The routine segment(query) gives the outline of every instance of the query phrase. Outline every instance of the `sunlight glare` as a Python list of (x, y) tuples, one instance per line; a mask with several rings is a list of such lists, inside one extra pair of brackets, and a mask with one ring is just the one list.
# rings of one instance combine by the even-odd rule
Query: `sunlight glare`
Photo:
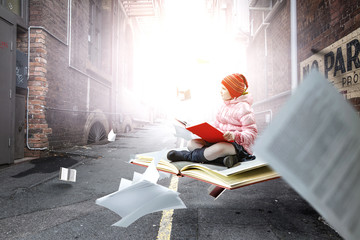
[[(135, 48), (136, 60), (135, 66), (137, 89), (145, 102), (170, 117), (177, 116), (198, 121), (213, 118), (215, 106), (221, 104), (220, 89), (220, 83), (223, 77), (229, 74), (246, 71), (246, 55), (245, 46), (239, 45), (231, 34), (227, 32), (220, 21), (214, 21), (207, 12), (205, 1), (181, 0), (167, 0), (165, 8), (166, 16), (163, 17), (158, 27), (149, 35), (143, 37)], [(190, 89), (192, 100), (180, 101), (177, 95), (177, 90), (184, 91)]]

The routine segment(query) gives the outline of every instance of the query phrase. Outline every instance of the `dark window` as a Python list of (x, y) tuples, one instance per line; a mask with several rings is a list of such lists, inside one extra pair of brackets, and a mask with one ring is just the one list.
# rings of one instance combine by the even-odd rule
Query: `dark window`
[(0, 11), (1, 17), (9, 22), (17, 24), (18, 26), (24, 28), (22, 29), (26, 29), (28, 26), (28, 12), (29, 0), (0, 0)]
[(19, 16), (23, 15), (21, 14), (22, 6), (22, 1), (20, 0), (5, 0), (5, 7), (17, 15)]
[(92, 64), (98, 67), (101, 61), (101, 27), (100, 29), (101, 23), (101, 7), (99, 1), (95, 1), (91, 0), (90, 2), (89, 11), (89, 32), (88, 36), (89, 48), (89, 58)]

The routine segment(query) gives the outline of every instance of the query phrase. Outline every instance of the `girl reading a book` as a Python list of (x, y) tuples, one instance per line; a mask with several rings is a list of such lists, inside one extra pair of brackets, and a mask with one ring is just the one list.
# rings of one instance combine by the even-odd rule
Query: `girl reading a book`
[(214, 126), (221, 131), (226, 142), (209, 143), (202, 139), (192, 139), (188, 144), (189, 151), (177, 151), (173, 150), (167, 153), (167, 158), (172, 161), (190, 161), (200, 163), (207, 163), (211, 162), (223, 164), (228, 167), (231, 167), (240, 161), (245, 161), (255, 159), (252, 153), (251, 147), (253, 144), (257, 135), (257, 128), (252, 107), (251, 107), (253, 100), (250, 94), (246, 92), (248, 85), (246, 78), (241, 74), (236, 73), (227, 76), (221, 81), (222, 87), (220, 92), (224, 103), (217, 113)]

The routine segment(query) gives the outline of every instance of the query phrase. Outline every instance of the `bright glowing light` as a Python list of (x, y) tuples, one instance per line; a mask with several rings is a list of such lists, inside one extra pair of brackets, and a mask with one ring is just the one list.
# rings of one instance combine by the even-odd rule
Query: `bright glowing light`
[[(139, 39), (135, 48), (135, 78), (135, 87), (144, 101), (169, 115), (174, 115), (189, 119), (202, 120), (207, 120), (213, 116), (216, 109), (215, 105), (221, 104), (220, 89), (220, 83), (223, 77), (234, 72), (246, 73), (246, 56), (245, 47), (234, 40), (232, 33), (226, 31), (221, 17), (214, 20), (208, 13), (204, 1), (182, 0), (167, 0), (165, 8), (166, 14), (157, 28), (151, 34)], [(181, 101), (176, 97), (177, 90), (191, 90), (191, 100)]]

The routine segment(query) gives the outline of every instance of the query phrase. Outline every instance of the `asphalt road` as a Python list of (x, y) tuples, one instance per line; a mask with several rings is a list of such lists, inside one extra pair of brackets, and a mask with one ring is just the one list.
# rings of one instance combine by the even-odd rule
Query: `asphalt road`
[[(162, 211), (145, 215), (126, 228), (110, 226), (122, 218), (115, 213), (94, 203), (96, 199), (117, 190), (121, 178), (131, 179), (134, 171), (143, 173), (146, 169), (127, 163), (133, 154), (176, 148), (180, 142), (174, 137), (175, 131), (170, 123), (162, 122), (145, 126), (123, 135), (117, 136), (116, 141), (102, 145), (78, 146), (58, 152), (57, 156), (29, 161), (5, 167), (0, 170), (0, 239), (34, 239), (38, 240), (61, 239), (176, 239), (342, 239), (319, 215), (315, 210), (281, 179), (269, 181), (230, 191), (226, 191), (216, 200), (207, 194), (209, 184), (188, 178), (179, 178), (177, 186), (180, 197), (188, 208), (175, 210), (167, 219)], [(77, 178), (75, 183), (60, 181), (58, 175), (60, 166), (77, 169)], [(171, 177), (159, 180), (158, 184), (169, 187)]]

